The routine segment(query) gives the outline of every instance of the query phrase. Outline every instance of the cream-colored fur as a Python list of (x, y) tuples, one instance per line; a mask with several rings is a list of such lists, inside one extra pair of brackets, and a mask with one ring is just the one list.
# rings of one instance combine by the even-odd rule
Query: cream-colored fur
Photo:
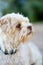
[(16, 49), (17, 50), (14, 57), (15, 57), (15, 62), (14, 60), (15, 64), (16, 65), (32, 65), (30, 64), (38, 65), (42, 65), (42, 57), (38, 49), (33, 43), (29, 42), (29, 40), (31, 37), (33, 33), (33, 28), (31, 23), (29, 23), (29, 19), (26, 17), (25, 17), (22, 15), (18, 13), (16, 14), (14, 13), (8, 14), (0, 18), (0, 46), (2, 51), (5, 52), (6, 49), (9, 55), (10, 54), (12, 49), (14, 53)]

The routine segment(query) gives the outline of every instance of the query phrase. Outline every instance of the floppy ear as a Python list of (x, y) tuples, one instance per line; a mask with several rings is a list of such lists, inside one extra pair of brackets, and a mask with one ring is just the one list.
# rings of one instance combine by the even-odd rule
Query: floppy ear
[(1, 26), (8, 23), (8, 22), (11, 23), (11, 18), (10, 17), (6, 17), (4, 18), (0, 18), (0, 26)]
[(0, 19), (0, 26), (1, 26), (6, 23), (5, 19)]
[(0, 27), (2, 24), (2, 20), (0, 18)]

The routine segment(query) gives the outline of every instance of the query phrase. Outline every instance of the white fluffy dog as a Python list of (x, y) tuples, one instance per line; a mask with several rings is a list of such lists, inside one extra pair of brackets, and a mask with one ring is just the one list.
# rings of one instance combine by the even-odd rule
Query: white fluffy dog
[(14, 63), (15, 61), (15, 65), (42, 65), (42, 57), (38, 49), (33, 43), (29, 42), (30, 37), (31, 38), (33, 31), (32, 24), (29, 23), (29, 19), (26, 17), (25, 17), (22, 15), (18, 13), (17, 14), (14, 13), (8, 14), (0, 18), (0, 47), (2, 51), (6, 54), (13, 54), (14, 52), (15, 56), (14, 55), (15, 60)]

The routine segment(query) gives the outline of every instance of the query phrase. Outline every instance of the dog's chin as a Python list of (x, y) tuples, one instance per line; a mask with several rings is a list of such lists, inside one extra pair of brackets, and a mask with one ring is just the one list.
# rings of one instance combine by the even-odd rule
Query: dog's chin
[(28, 41), (29, 41), (32, 36), (32, 33), (27, 33), (27, 35), (22, 37), (21, 36), (20, 42), (24, 43)]

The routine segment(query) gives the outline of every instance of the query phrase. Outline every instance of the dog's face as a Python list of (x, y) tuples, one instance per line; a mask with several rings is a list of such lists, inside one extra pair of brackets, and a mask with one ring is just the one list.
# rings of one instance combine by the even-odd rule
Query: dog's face
[[(24, 15), (19, 14), (15, 14), (13, 13), (11, 14), (5, 15), (5, 16), (1, 18), (0, 22), (0, 26), (2, 30), (6, 37), (6, 38), (13, 47), (14, 48), (19, 47), (17, 46), (21, 43), (24, 43), (29, 40), (32, 35), (32, 26), (29, 22), (29, 19), (28, 18), (23, 16)], [(5, 40), (4, 41), (5, 43)], [(6, 40), (6, 42), (7, 42), (7, 41)]]

